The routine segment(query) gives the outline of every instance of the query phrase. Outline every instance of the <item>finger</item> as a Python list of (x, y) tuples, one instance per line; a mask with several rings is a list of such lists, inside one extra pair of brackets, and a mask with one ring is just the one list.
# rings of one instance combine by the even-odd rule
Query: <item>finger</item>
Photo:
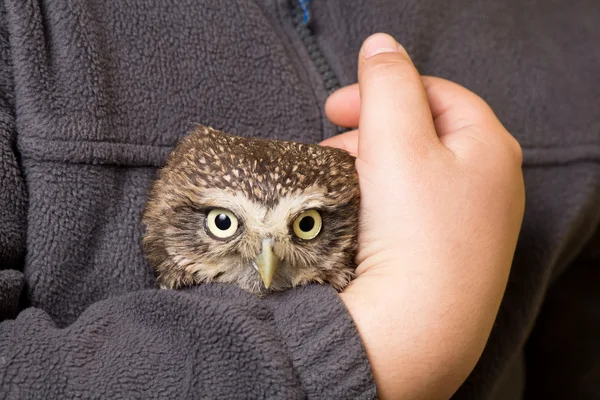
[(503, 125), (487, 102), (477, 95), (466, 88), (450, 81), (441, 78), (429, 77), (423, 77), (423, 82), (427, 92), (434, 119), (436, 129), (443, 145), (455, 152), (465, 148), (462, 140), (472, 141), (475, 136), (478, 141), (485, 142), (497, 148), (507, 145), (521, 164), (522, 160), (522, 150), (520, 144)]
[[(467, 110), (470, 116), (477, 118), (482, 114), (493, 112), (486, 102), (477, 95), (464, 87), (445, 79), (431, 76), (421, 76), (421, 80), (427, 94), (431, 112), (434, 119), (450, 109), (450, 108)], [(343, 126), (358, 127), (358, 119), (360, 112), (360, 97), (358, 84), (351, 84), (335, 91), (330, 95), (325, 104), (325, 110), (332, 123)]]
[(414, 158), (440, 145), (435, 129), (426, 94), (419, 74), (405, 50), (390, 36), (384, 34), (375, 34), (366, 40), (360, 52), (358, 76), (361, 104), (358, 145), (358, 158), (368, 163), (378, 163), (383, 160), (396, 160), (403, 154), (407, 154)]
[(340, 126), (353, 128), (358, 127), (360, 110), (360, 97), (358, 84), (353, 84), (337, 90), (330, 95), (326, 101), (325, 106), (325, 113), (328, 119), (334, 124)]
[[(438, 77), (423, 76), (422, 81), (426, 91), (437, 132), (440, 138), (451, 133), (456, 132), (468, 126), (480, 125), (481, 126), (497, 126), (500, 122), (488, 104), (480, 97), (466, 88), (450, 81)], [(490, 129), (484, 129), (481, 134), (486, 134), (494, 131)]]
[(346, 151), (356, 158), (358, 150), (358, 130), (351, 130), (353, 131), (346, 132), (327, 139), (321, 142), (320, 145), (338, 148)]
[[(440, 138), (469, 126), (477, 125), (490, 126), (500, 124), (500, 122), (488, 104), (476, 94), (462, 86), (444, 79), (430, 76), (422, 76), (421, 79), (426, 92), (436, 131)], [(331, 121), (337, 125), (355, 127), (359, 125), (360, 103), (359, 88), (357, 84), (353, 84), (340, 89), (332, 94), (326, 103), (326, 112)], [(352, 149), (357, 148), (357, 144), (350, 145), (347, 138), (343, 138), (344, 146)], [(358, 136), (353, 135), (354, 140), (358, 140)], [(482, 132), (492, 132), (492, 130), (485, 130)]]
[[(473, 123), (482, 122), (482, 116), (487, 116), (487, 122), (493, 121), (495, 117), (489, 119), (489, 114), (493, 114), (491, 108), (477, 95), (464, 87), (445, 79), (431, 76), (420, 76), (427, 95), (431, 113), (434, 119), (452, 117)], [(330, 121), (336, 125), (348, 127), (357, 127), (359, 123), (360, 107), (360, 97), (358, 84), (352, 84), (339, 89), (330, 95), (325, 104), (325, 112)]]

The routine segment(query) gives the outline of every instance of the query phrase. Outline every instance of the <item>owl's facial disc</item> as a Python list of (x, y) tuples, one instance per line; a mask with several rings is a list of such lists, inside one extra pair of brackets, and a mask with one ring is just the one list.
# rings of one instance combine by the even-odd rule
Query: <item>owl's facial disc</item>
[(262, 246), (261, 251), (254, 261), (256, 268), (260, 275), (264, 285), (267, 289), (270, 287), (272, 280), (280, 260), (274, 252), (273, 252), (271, 239), (264, 239), (262, 242)]

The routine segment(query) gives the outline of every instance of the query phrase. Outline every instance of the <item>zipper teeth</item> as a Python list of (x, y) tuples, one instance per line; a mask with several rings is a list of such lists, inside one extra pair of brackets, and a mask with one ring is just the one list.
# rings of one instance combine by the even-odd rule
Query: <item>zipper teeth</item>
[[(310, 0), (290, 0), (292, 7), (292, 14), (294, 26), (312, 61), (322, 78), (328, 95), (341, 87), (339, 80), (333, 71), (327, 60), (318, 45), (309, 27), (310, 19), (310, 14), (308, 8)], [(338, 126), (337, 130), (339, 134), (349, 129)]]

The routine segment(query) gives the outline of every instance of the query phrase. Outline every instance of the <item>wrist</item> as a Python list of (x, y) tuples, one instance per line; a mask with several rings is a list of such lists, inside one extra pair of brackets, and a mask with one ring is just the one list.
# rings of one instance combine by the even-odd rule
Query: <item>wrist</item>
[(381, 398), (449, 398), (465, 380), (477, 362), (487, 341), (502, 295), (488, 295), (485, 290), (460, 286), (460, 282), (449, 282), (444, 279), (429, 279), (430, 273), (418, 274), (414, 271), (408, 276), (391, 275), (375, 267), (354, 281), (340, 296), (353, 319), (364, 344)]

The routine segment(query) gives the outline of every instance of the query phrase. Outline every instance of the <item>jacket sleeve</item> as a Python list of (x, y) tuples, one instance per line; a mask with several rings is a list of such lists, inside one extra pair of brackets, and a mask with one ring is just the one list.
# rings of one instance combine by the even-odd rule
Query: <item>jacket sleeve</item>
[(141, 398), (241, 398), (374, 398), (375, 387), (366, 355), (352, 320), (334, 290), (320, 285), (306, 287), (263, 300), (232, 286), (220, 285), (204, 285), (184, 291), (146, 290), (106, 299), (91, 305), (69, 326), (59, 329), (47, 313), (38, 308), (23, 308), (19, 301), (24, 298), (25, 281), (21, 271), (26, 250), (27, 214), (26, 178), (21, 171), (16, 146), (17, 131), (15, 119), (10, 50), (5, 26), (0, 26), (0, 398)]
[(94, 304), (81, 315), (76, 322), (64, 329), (58, 329), (41, 309), (26, 309), (14, 320), (6, 320), (0, 324), (0, 397), (5, 398), (121, 398), (287, 398), (374, 398), (375, 389), (364, 351), (352, 324), (333, 290), (325, 286), (311, 286), (287, 293), (265, 302), (232, 286), (222, 285), (202, 285), (186, 291), (150, 290), (112, 298)]

